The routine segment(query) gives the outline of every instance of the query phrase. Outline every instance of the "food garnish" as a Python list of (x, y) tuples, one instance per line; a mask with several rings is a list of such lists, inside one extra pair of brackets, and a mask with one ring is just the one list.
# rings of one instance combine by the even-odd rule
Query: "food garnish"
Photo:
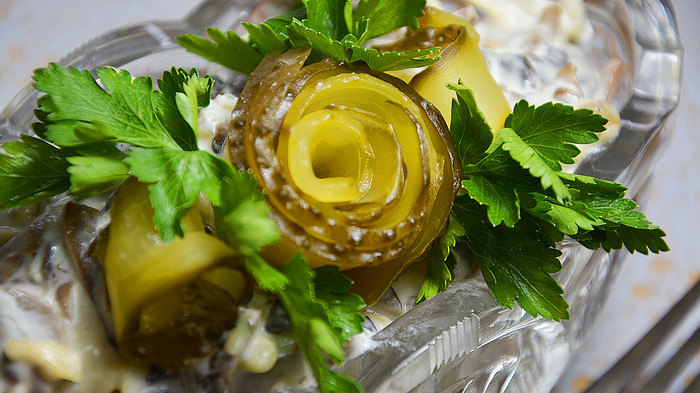
[(243, 24), (249, 35), (247, 42), (234, 31), (223, 32), (216, 28), (208, 28), (207, 32), (213, 41), (191, 34), (178, 36), (179, 43), (188, 50), (209, 60), (249, 75), (268, 53), (283, 52), (292, 48), (303, 47), (313, 48), (308, 61), (313, 62), (328, 58), (349, 63), (360, 61), (365, 63), (374, 70), (386, 71), (427, 66), (438, 60), (439, 48), (418, 49), (400, 52), (382, 51), (362, 46), (369, 40), (405, 26), (415, 29), (418, 25), (417, 17), (423, 15), (425, 0), (394, 1), (386, 0), (361, 0), (353, 11), (351, 0), (304, 0), (303, 8), (256, 25), (248, 23)]
[[(151, 77), (133, 78), (126, 70), (97, 69), (98, 82), (89, 72), (53, 65), (34, 71), (35, 88), (46, 94), (38, 100), (36, 133), (2, 145), (7, 154), (0, 156), (0, 209), (29, 205), (66, 192), (78, 200), (113, 191), (112, 227), (103, 262), (117, 344), (121, 356), (145, 363), (182, 363), (210, 352), (223, 333), (234, 325), (238, 307), (250, 292), (250, 282), (278, 298), (322, 392), (357, 392), (359, 385), (331, 369), (328, 362), (343, 363), (345, 341), (362, 331), (363, 316), (358, 312), (381, 297), (388, 286), (410, 264), (424, 259), (428, 270), (416, 299), (419, 303), (446, 289), (454, 277), (453, 249), (459, 242), (467, 245), (497, 303), (511, 309), (517, 302), (526, 312), (559, 321), (570, 317), (563, 291), (552, 275), (562, 269), (556, 244), (568, 236), (586, 247), (656, 253), (668, 250), (662, 230), (648, 221), (618, 183), (562, 172), (562, 164), (571, 164), (580, 151), (574, 144), (596, 143), (608, 120), (592, 111), (549, 102), (536, 107), (522, 100), (510, 111), (478, 48), (478, 34), (468, 22), (445, 12), (425, 7), (425, 1), (361, 0), (354, 10), (350, 0), (305, 0), (300, 8), (257, 25), (245, 23), (247, 41), (234, 32), (208, 29), (211, 40), (192, 35), (179, 36), (179, 41), (187, 50), (250, 76), (234, 110), (224, 158), (197, 149), (198, 110), (209, 104), (213, 80), (193, 70), (175, 69), (164, 72), (155, 89)], [(416, 31), (390, 46), (367, 48), (368, 41), (403, 27)], [(184, 338), (193, 345), (172, 352), (172, 343)], [(392, 71), (428, 67), (414, 76)], [(418, 41), (423, 35), (440, 39)], [(176, 259), (188, 254), (187, 264)]]

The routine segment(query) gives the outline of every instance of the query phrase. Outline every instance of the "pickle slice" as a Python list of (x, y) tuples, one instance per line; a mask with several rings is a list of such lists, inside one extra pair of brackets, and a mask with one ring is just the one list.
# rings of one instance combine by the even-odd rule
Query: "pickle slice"
[(161, 363), (178, 364), (207, 354), (214, 349), (224, 331), (233, 327), (237, 317), (237, 309), (249, 288), (236, 252), (218, 239), (204, 232), (202, 221), (196, 208), (189, 212), (183, 220), (185, 236), (163, 244), (153, 223), (153, 213), (146, 185), (132, 178), (123, 184), (115, 195), (111, 212), (110, 231), (105, 253), (104, 268), (118, 350), (123, 357), (145, 363)]
[[(503, 128), (505, 119), (511, 113), (511, 108), (502, 91), (488, 69), (485, 59), (479, 47), (480, 36), (469, 22), (451, 13), (431, 7), (426, 7), (426, 14), (420, 18), (420, 29), (445, 29), (449, 26), (458, 26), (458, 34), (447, 44), (438, 42), (434, 43), (442, 47), (439, 60), (416, 75), (412, 78), (410, 84), (418, 93), (437, 107), (449, 124), (451, 119), (451, 100), (456, 97), (455, 93), (444, 89), (447, 83), (456, 83), (460, 80), (473, 91), (478, 107), (483, 113), (490, 126), (495, 130)], [(442, 35), (443, 40), (447, 37)]]
[[(356, 280), (377, 281), (375, 287), (384, 288), (406, 265), (419, 258), (443, 232), (461, 177), (461, 170), (446, 123), (438, 111), (405, 82), (357, 63), (347, 64), (330, 60), (304, 65), (309, 49), (298, 48), (282, 54), (270, 54), (251, 75), (234, 112), (234, 121), (227, 145), (231, 162), (242, 170), (251, 170), (266, 193), (272, 211), (271, 215), (282, 235), (279, 243), (264, 250), (263, 257), (280, 266), (300, 250), (308, 259), (311, 267), (333, 264), (344, 270), (366, 268), (368, 272)], [(376, 277), (370, 271), (376, 266), (387, 266), (381, 270), (390, 272)]]

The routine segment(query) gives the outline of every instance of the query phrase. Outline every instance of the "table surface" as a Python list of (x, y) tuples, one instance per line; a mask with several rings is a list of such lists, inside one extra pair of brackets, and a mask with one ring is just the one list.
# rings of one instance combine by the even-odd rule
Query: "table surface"
[[(643, 207), (646, 214), (667, 232), (671, 251), (661, 255), (644, 256), (636, 254), (626, 258), (609, 298), (589, 336), (555, 390), (559, 392), (580, 392), (604, 371), (647, 331), (656, 319), (700, 277), (700, 260), (695, 254), (700, 222), (700, 177), (694, 171), (700, 150), (700, 72), (700, 24), (696, 23), (700, 16), (700, 7), (697, 0), (674, 0), (685, 51), (682, 97), (676, 116), (673, 136), (657, 169), (652, 189)], [(166, 2), (155, 0), (123, 0), (119, 1), (71, 0), (54, 1), (36, 0), (1, 0), (0, 8), (0, 108), (4, 107), (16, 92), (29, 82), (32, 69), (57, 60), (89, 38), (115, 27), (151, 19), (167, 20), (179, 18), (197, 3), (192, 0), (170, 0)], [(680, 391), (689, 378), (700, 370), (700, 362), (697, 355), (695, 361), (671, 391)], [(679, 346), (694, 329), (691, 323), (700, 324), (700, 318), (695, 318), (673, 344)]]

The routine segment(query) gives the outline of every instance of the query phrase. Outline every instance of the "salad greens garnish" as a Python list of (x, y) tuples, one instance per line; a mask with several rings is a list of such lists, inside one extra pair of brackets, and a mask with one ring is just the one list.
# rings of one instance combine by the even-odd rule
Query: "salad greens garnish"
[[(259, 252), (280, 238), (264, 196), (252, 174), (235, 169), (227, 160), (197, 149), (197, 111), (209, 104), (213, 79), (176, 67), (164, 73), (155, 90), (151, 77), (133, 78), (128, 72), (107, 68), (98, 69), (99, 84), (90, 73), (52, 64), (34, 72), (35, 88), (45, 93), (38, 101), (36, 137), (25, 135), (2, 146), (7, 154), (0, 154), (0, 210), (30, 204), (66, 192), (82, 199), (112, 190), (132, 176), (149, 185), (150, 198), (155, 211), (154, 224), (166, 242), (184, 234), (181, 220), (203, 194), (214, 207), (217, 236), (236, 249), (259, 287), (278, 296), (291, 322), (298, 345), (306, 357), (322, 392), (360, 392), (356, 382), (329, 369), (328, 360), (340, 365), (345, 357), (343, 346), (350, 337), (362, 331), (364, 299), (349, 292), (352, 282), (331, 265), (311, 270), (300, 253), (279, 269), (268, 264)], [(534, 108), (524, 100), (516, 104), (503, 129), (493, 132), (478, 108), (471, 90), (460, 82), (447, 87), (455, 92), (450, 130), (464, 172), (463, 195), (457, 196), (446, 230), (427, 253), (427, 273), (417, 298), (418, 303), (446, 289), (454, 277), (454, 247), (461, 242), (470, 249), (497, 303), (512, 308), (516, 301), (526, 312), (556, 320), (570, 318), (563, 291), (552, 275), (562, 269), (556, 244), (567, 235), (588, 248), (619, 249), (648, 253), (668, 250), (662, 230), (647, 220), (633, 201), (624, 198), (625, 187), (617, 183), (562, 172), (562, 164), (571, 164), (580, 151), (574, 144), (594, 143), (608, 120), (589, 111), (551, 102)], [(416, 29), (426, 0), (360, 0), (355, 10), (350, 0), (304, 0), (302, 6), (258, 25), (243, 23), (249, 35), (246, 40), (234, 32), (208, 28), (211, 40), (187, 34), (177, 38), (185, 49), (244, 74), (252, 73), (266, 54), (306, 46), (313, 48), (309, 62), (328, 57), (345, 62), (363, 61), (372, 69), (383, 71), (426, 66), (436, 61), (439, 48), (401, 52), (382, 52), (362, 46), (369, 40), (405, 26)]]
[[(313, 62), (329, 57), (339, 61), (351, 62), (362, 61), (374, 70), (387, 71), (428, 66), (438, 60), (439, 47), (401, 52), (388, 51), (384, 52), (362, 46), (369, 40), (405, 26), (414, 29), (418, 27), (418, 17), (424, 14), (425, 0), (396, 1), (390, 0), (361, 0), (353, 11), (351, 0), (304, 0), (305, 14), (298, 11), (255, 25), (247, 23), (242, 24), (249, 34), (247, 41), (231, 30), (224, 32), (216, 28), (206, 29), (212, 41), (194, 34), (185, 34), (177, 37), (180, 44), (189, 51), (234, 70), (247, 74), (253, 71), (265, 55), (277, 51), (285, 51), (292, 48), (309, 46), (313, 49), (308, 61)], [(280, 20), (289, 22), (284, 24)]]
[(527, 220), (521, 220), (512, 229), (503, 225), (495, 227), (486, 218), (485, 207), (467, 196), (457, 197), (453, 213), (464, 226), (466, 233), (464, 240), (474, 254), (483, 276), (497, 302), (504, 307), (513, 308), (515, 299), (523, 309), (532, 315), (540, 314), (549, 319), (558, 320), (569, 318), (568, 305), (562, 295), (563, 290), (550, 274), (561, 270), (561, 264), (558, 258), (562, 253), (554, 248), (552, 241), (556, 235), (549, 232), (547, 227), (540, 227), (538, 222)]
[(595, 133), (604, 131), (607, 120), (587, 109), (574, 110), (570, 105), (547, 103), (535, 108), (523, 100), (517, 103), (505, 122), (505, 128), (496, 132), (494, 138), (469, 89), (461, 83), (447, 86), (457, 92), (457, 99), (453, 99), (451, 133), (466, 176), (461, 184), (467, 194), (456, 198), (452, 216), (464, 227), (463, 235), (456, 234), (452, 228), (440, 242), (442, 265), (429, 256), (428, 273), (420, 295), (435, 294), (434, 288), (444, 290), (449, 271), (443, 266), (446, 259), (444, 241), (464, 241), (472, 252), (492, 293), (499, 304), (512, 308), (516, 299), (523, 309), (534, 316), (541, 315), (554, 320), (569, 319), (568, 306), (561, 287), (550, 275), (561, 270), (560, 254), (555, 245), (567, 234), (588, 248), (621, 248), (623, 244), (629, 250), (643, 253), (667, 251), (664, 232), (635, 210), (638, 204), (624, 197), (625, 187), (613, 182), (561, 172), (561, 163), (570, 164), (580, 151), (573, 143), (592, 143), (598, 139)]

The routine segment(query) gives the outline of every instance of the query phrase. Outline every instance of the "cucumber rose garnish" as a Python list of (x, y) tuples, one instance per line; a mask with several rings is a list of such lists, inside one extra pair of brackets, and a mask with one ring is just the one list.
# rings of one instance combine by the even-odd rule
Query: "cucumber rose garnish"
[(281, 233), (281, 242), (268, 248), (263, 255), (269, 261), (280, 266), (301, 250), (313, 268), (330, 264), (345, 269), (390, 264), (392, 272), (384, 284), (374, 280), (383, 291), (393, 277), (407, 264), (417, 259), (444, 230), (461, 175), (453, 144), (445, 122), (436, 109), (402, 81), (359, 64), (347, 64), (329, 60), (304, 66), (311, 48), (298, 48), (284, 53), (268, 55), (251, 75), (234, 111), (228, 146), (229, 159), (241, 170), (250, 169), (265, 192), (272, 210), (271, 215)]

